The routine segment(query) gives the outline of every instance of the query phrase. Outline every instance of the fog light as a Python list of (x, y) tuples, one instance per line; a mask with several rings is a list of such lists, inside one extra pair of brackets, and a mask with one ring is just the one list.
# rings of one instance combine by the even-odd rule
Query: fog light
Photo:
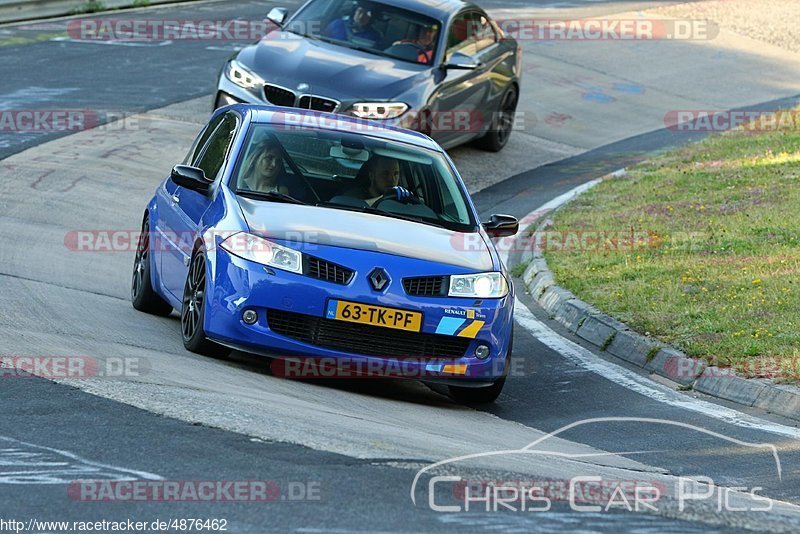
[(475, 356), (480, 359), (485, 359), (489, 356), (490, 350), (489, 346), (483, 345), (478, 345), (476, 349), (475, 350)]
[(258, 319), (257, 313), (253, 310), (249, 310), (244, 311), (242, 315), (242, 319), (246, 324), (251, 325), (256, 323)]

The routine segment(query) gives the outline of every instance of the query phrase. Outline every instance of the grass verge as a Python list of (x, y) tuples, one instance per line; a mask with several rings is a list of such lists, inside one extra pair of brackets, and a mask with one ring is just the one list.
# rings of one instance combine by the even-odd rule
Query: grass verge
[(626, 178), (604, 181), (556, 214), (554, 224), (541, 239), (546, 259), (558, 283), (584, 300), (640, 331), (679, 348), (691, 356), (706, 358), (718, 364), (736, 366), (760, 356), (800, 360), (800, 132), (792, 129), (767, 132), (737, 131), (719, 135), (660, 156), (631, 170)]

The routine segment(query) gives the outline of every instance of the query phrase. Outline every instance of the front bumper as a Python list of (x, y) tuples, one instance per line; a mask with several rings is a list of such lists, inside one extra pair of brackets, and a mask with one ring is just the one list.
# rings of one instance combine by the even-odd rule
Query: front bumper
[[(311, 358), (328, 367), (337, 365), (346, 369), (344, 375), (393, 376), (431, 381), (454, 380), (482, 385), (489, 385), (508, 372), (507, 354), (511, 337), (513, 292), (501, 299), (482, 300), (442, 297), (416, 297), (405, 294), (402, 282), (404, 277), (462, 274), (464, 269), (420, 260), (327, 246), (314, 246), (313, 255), (356, 270), (349, 284), (341, 285), (303, 275), (285, 272), (245, 260), (218, 248), (209, 258), (209, 295), (206, 308), (205, 331), (211, 339), (233, 348), (281, 359)], [(326, 319), (328, 302), (333, 299), (420, 312), (424, 315), (420, 335), (379, 327), (353, 328), (352, 323)], [(422, 337), (447, 346), (465, 347), (462, 353), (445, 357), (429, 354), (405, 355), (403, 342), (418, 348), (417, 339)], [(383, 267), (392, 280), (383, 292), (374, 291), (368, 281), (368, 274), (376, 267)], [(304, 319), (307, 331), (292, 330), (292, 335), (269, 321), (278, 316)], [(251, 326), (242, 320), (244, 310), (256, 310), (259, 319)], [(474, 352), (479, 345), (489, 346), (489, 356), (483, 359), (477, 357)], [(396, 348), (391, 357), (386, 355), (386, 347)], [(342, 344), (342, 339), (353, 339), (352, 343)]]

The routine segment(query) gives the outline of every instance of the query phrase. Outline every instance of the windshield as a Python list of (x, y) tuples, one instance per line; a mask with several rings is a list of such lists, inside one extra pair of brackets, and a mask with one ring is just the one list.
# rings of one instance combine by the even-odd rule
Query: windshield
[(302, 203), (328, 208), (369, 212), (378, 215), (406, 219), (463, 232), (475, 231), (475, 224), (462, 189), (444, 156), (434, 151), (354, 133), (293, 127), (289, 129), (269, 124), (255, 124), (250, 127), (244, 147), (240, 152), (231, 183), (238, 195), (265, 201)]
[(346, 0), (317, 0), (310, 3), (287, 24), (285, 30), (348, 47), (419, 64), (432, 64), (435, 56), (441, 25), (437, 20), (403, 9), (374, 2)]

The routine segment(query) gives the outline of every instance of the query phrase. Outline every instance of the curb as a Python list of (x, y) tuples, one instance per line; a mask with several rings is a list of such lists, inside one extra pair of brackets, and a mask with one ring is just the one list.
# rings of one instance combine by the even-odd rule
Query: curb
[[(749, 379), (737, 375), (733, 369), (711, 366), (703, 359), (692, 358), (670, 346), (635, 332), (619, 321), (603, 313), (565, 289), (557, 285), (540, 248), (537, 244), (536, 235), (552, 224), (552, 211), (533, 231), (523, 230), (516, 238), (517, 244), (524, 240), (527, 244), (521, 256), (521, 263), (530, 263), (522, 276), (526, 292), (555, 320), (571, 332), (600, 350), (636, 366), (681, 385), (682, 389), (690, 389), (718, 398), (757, 408), (800, 422), (800, 389), (775, 383), (767, 379)], [(602, 177), (599, 181), (620, 177), (626, 174), (623, 170)], [(577, 194), (554, 209), (558, 211)]]

